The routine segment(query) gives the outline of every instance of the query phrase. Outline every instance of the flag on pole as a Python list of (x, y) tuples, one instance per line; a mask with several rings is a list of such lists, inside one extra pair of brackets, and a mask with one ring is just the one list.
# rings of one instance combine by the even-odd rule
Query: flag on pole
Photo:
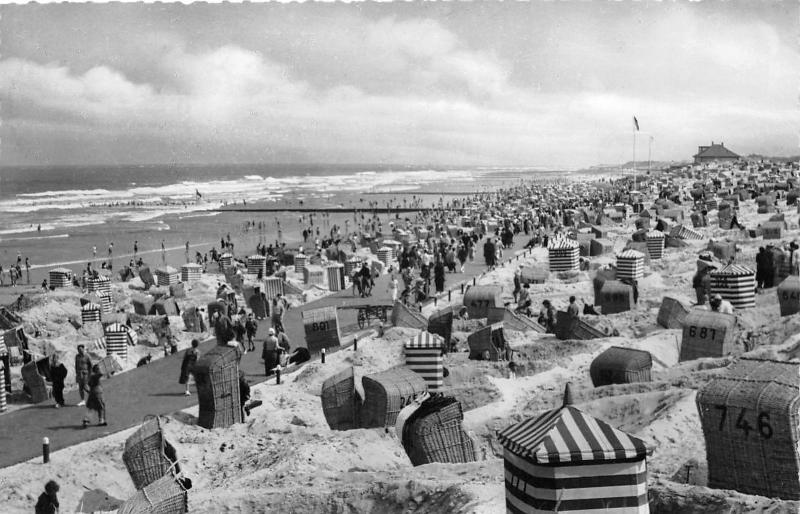
[(636, 131), (638, 131), (640, 130), (637, 118), (634, 115), (633, 119), (634, 127)]

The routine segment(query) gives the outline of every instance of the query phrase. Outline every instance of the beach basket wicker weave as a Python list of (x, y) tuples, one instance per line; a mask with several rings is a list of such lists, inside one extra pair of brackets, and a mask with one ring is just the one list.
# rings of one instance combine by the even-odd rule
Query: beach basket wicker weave
[(112, 376), (123, 369), (122, 366), (117, 359), (116, 355), (108, 355), (101, 359), (96, 363), (102, 376), (107, 378)]
[(497, 361), (505, 358), (506, 343), (503, 331), (503, 322), (498, 322), (479, 329), (472, 333), (468, 336), (469, 354), (469, 359)]
[(707, 357), (721, 357), (735, 352), (736, 348), (734, 333), (737, 319), (733, 315), (699, 309), (694, 309), (689, 312), (684, 320), (679, 362)]
[(549, 277), (549, 272), (546, 268), (532, 267), (523, 267), (520, 276), (520, 282), (522, 285), (527, 284), (544, 284)]
[(414, 466), (435, 462), (446, 463), (462, 463), (475, 461), (475, 451), (473, 442), (462, 426), (463, 414), (460, 402), (453, 397), (433, 397), (426, 400), (409, 418), (403, 426), (402, 443), (411, 461)]
[(438, 335), (444, 339), (444, 350), (446, 354), (449, 350), (451, 341), (453, 321), (455, 315), (453, 307), (451, 306), (435, 312), (429, 317), (427, 330), (432, 333)]
[(500, 287), (493, 285), (482, 286), (470, 286), (466, 291), (463, 298), (463, 303), (467, 310), (468, 314), (471, 319), (486, 318), (490, 308), (502, 308), (503, 304)]
[(165, 449), (167, 445), (161, 426), (160, 418), (156, 416), (150, 416), (145, 419), (140, 427), (126, 440), (123, 455), (123, 460), (136, 489), (141, 489), (161, 478), (168, 474), (172, 463), (165, 453)]
[(399, 327), (404, 327), (413, 328), (421, 330), (426, 330), (428, 325), (428, 321), (420, 312), (412, 310), (401, 302), (396, 301), (393, 306), (391, 316), (391, 321), (394, 326)]
[(355, 380), (353, 367), (351, 366), (326, 379), (322, 384), (321, 397), (323, 413), (331, 429), (336, 430), (348, 430), (357, 428), (358, 412), (358, 404), (355, 391)]
[(781, 316), (789, 316), (800, 312), (800, 276), (794, 275), (790, 275), (779, 284), (777, 288), (777, 293), (780, 306), (780, 312)]
[(800, 431), (800, 363), (793, 362), (747, 359), (743, 358), (729, 367), (724, 374), (704, 386), (697, 394), (696, 401), (706, 443), (706, 454), (708, 465), (708, 487), (723, 489), (734, 489), (743, 493), (800, 501), (800, 455), (798, 447), (798, 435)]
[(40, 373), (38, 361), (32, 361), (23, 365), (21, 369), (21, 373), (23, 381), (28, 390), (32, 403), (39, 403), (48, 399), (51, 395), (51, 388), (47, 385), (45, 376)]
[(572, 319), (566, 311), (556, 311), (556, 321), (555, 334), (557, 339), (564, 340), (572, 339), (577, 340), (586, 340), (606, 337), (609, 335), (604, 333), (600, 330), (580, 319)]
[(121, 505), (116, 514), (182, 514), (188, 512), (188, 498), (187, 491), (180, 485), (172, 474), (168, 474), (136, 492), (136, 494)]
[(521, 332), (526, 332), (531, 331), (539, 333), (545, 333), (546, 329), (533, 319), (516, 313), (507, 307), (502, 309), (503, 318), (498, 321), (502, 321), (504, 330), (509, 330)]
[(397, 416), (400, 410), (411, 402), (419, 395), (427, 392), (427, 386), (425, 380), (417, 373), (404, 366), (398, 366), (385, 371), (363, 377), (362, 381), (365, 397), (359, 415), (361, 428), (370, 428), (391, 427), (395, 425)]
[(668, 329), (679, 329), (683, 327), (684, 321), (690, 310), (689, 307), (678, 300), (670, 297), (663, 297), (662, 303), (657, 314), (657, 323), (661, 326)]
[(194, 372), (198, 394), (199, 408), (198, 425), (208, 429), (217, 428), (224, 428), (242, 421), (239, 391), (239, 360), (241, 356), (241, 350), (237, 347), (224, 346), (218, 345), (207, 352), (195, 363)]
[(648, 351), (612, 346), (596, 357), (590, 365), (590, 376), (595, 387), (613, 384), (622, 384), (638, 382), (651, 382), (652, 357)]
[(617, 280), (606, 280), (603, 284), (600, 290), (600, 294), (595, 298), (595, 304), (601, 306), (604, 314), (614, 314), (631, 310), (634, 304), (633, 291), (632, 286)]

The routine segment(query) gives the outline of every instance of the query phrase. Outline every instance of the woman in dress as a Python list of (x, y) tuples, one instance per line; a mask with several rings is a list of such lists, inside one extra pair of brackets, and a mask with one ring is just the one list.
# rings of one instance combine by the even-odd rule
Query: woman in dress
[(107, 426), (106, 417), (106, 406), (104, 400), (102, 387), (100, 383), (102, 376), (98, 365), (94, 365), (88, 382), (89, 392), (86, 404), (88, 411), (86, 416), (83, 421), (83, 427), (86, 428), (90, 422), (90, 413), (93, 411), (98, 414), (98, 426)]

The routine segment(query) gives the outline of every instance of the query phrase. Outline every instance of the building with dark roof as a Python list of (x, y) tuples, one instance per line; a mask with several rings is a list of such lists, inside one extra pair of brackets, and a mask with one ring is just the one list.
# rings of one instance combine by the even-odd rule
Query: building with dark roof
[(716, 161), (729, 162), (734, 162), (739, 160), (740, 156), (737, 154), (724, 147), (724, 143), (715, 144), (712, 140), (711, 146), (698, 146), (698, 153), (694, 155), (694, 163), (698, 164)]

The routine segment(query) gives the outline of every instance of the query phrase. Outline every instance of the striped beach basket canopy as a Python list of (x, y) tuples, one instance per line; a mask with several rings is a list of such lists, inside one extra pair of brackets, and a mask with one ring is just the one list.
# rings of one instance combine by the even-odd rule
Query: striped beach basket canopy
[(643, 253), (633, 249), (629, 249), (617, 254), (617, 259), (628, 260), (643, 260), (645, 256)]
[(548, 250), (556, 250), (554, 251), (563, 250), (565, 251), (579, 248), (579, 244), (577, 241), (562, 237), (551, 239), (548, 244)]
[(100, 322), (102, 317), (101, 310), (102, 310), (100, 305), (96, 303), (92, 302), (88, 302), (81, 307), (81, 323), (94, 322)]
[(689, 240), (699, 240), (703, 239), (703, 235), (692, 229), (683, 225), (677, 225), (671, 229), (670, 234), (672, 237), (676, 237), (680, 239)]
[(195, 263), (188, 263), (181, 266), (181, 281), (186, 282), (197, 280), (201, 279), (202, 266)]
[(647, 449), (642, 441), (572, 407), (565, 397), (565, 405), (507, 428), (497, 435), (503, 447), (507, 513), (577, 512), (586, 513), (590, 512), (649, 513), (646, 461)]
[(98, 275), (97, 277), (89, 278), (87, 282), (87, 288), (89, 292), (102, 291), (110, 292), (110, 281), (109, 277), (102, 275)]
[(756, 287), (755, 272), (750, 268), (746, 266), (735, 264), (730, 264), (720, 269), (710, 272), (711, 280), (711, 294), (720, 294), (722, 298), (728, 301), (737, 309), (755, 307), (755, 291)]
[(412, 338), (405, 343), (405, 354), (407, 367), (421, 376), (425, 381), (430, 392), (437, 392), (443, 387), (443, 364), (442, 351), (445, 341), (440, 336), (426, 332), (422, 332), (417, 336)]
[(405, 349), (440, 349), (444, 347), (444, 339), (438, 335), (427, 332), (420, 332), (417, 336), (410, 338), (405, 344)]
[(647, 232), (646, 237), (648, 239), (661, 239), (665, 238), (665, 234), (662, 232), (658, 230), (651, 230)]
[(600, 420), (586, 414), (571, 405), (567, 405), (544, 413), (537, 417), (513, 425), (498, 433), (498, 441), (512, 453), (536, 463), (545, 465), (611, 463), (635, 459), (645, 459), (647, 451), (643, 441), (617, 429)]

